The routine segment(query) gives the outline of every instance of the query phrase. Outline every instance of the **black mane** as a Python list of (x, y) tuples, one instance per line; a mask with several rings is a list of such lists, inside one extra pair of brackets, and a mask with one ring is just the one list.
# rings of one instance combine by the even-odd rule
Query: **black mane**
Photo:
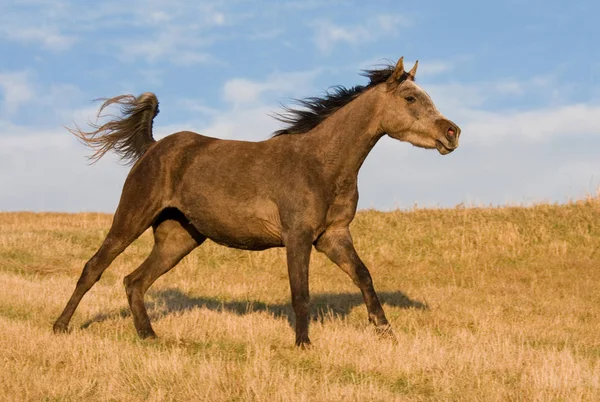
[[(304, 99), (296, 99), (295, 102), (303, 108), (295, 109), (283, 105), (284, 113), (273, 114), (275, 118), (288, 126), (275, 132), (274, 131), (273, 136), (277, 136), (291, 134), (300, 134), (305, 133), (313, 129), (329, 116), (339, 109), (347, 104), (370, 88), (383, 82), (387, 81), (394, 71), (395, 67), (391, 64), (379, 69), (363, 70), (361, 75), (369, 78), (369, 83), (365, 86), (355, 86), (350, 88), (346, 88), (342, 86), (334, 86), (328, 89), (324, 97), (311, 97)], [(404, 80), (409, 76), (405, 72), (400, 81)]]

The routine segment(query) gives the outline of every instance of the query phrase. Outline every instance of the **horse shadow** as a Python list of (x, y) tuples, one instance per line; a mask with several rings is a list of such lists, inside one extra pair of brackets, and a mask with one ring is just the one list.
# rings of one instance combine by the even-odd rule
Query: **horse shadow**
[[(151, 319), (157, 319), (171, 314), (183, 312), (199, 308), (206, 308), (213, 311), (227, 312), (242, 315), (258, 312), (266, 312), (277, 318), (286, 318), (289, 324), (293, 325), (294, 314), (291, 303), (265, 303), (260, 301), (244, 300), (225, 301), (210, 297), (191, 297), (175, 288), (147, 292), (152, 300), (145, 303)], [(344, 318), (349, 315), (352, 309), (359, 305), (365, 305), (361, 293), (323, 293), (311, 295), (311, 321), (322, 321), (327, 317)], [(405, 309), (411, 309), (425, 310), (429, 309), (426, 303), (411, 299), (399, 290), (394, 292), (377, 292), (382, 305)], [(98, 314), (82, 324), (80, 328), (84, 329), (93, 324), (117, 318), (125, 318), (132, 315), (128, 307), (113, 312)]]

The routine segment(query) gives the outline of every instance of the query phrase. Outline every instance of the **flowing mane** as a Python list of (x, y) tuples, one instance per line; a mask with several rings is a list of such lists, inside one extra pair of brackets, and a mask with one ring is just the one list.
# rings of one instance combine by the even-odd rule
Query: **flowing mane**
[[(297, 99), (293, 100), (302, 108), (297, 109), (283, 105), (284, 112), (275, 114), (272, 116), (287, 126), (285, 128), (278, 130), (273, 133), (273, 137), (290, 134), (302, 134), (311, 130), (317, 126), (329, 116), (347, 104), (370, 88), (388, 80), (393, 73), (395, 68), (393, 64), (388, 64), (379, 69), (375, 69), (363, 70), (361, 75), (370, 79), (367, 85), (360, 85), (349, 88), (342, 86), (334, 86), (329, 88), (323, 97), (310, 97), (303, 99)], [(408, 73), (405, 72), (401, 77), (400, 82), (408, 78)]]

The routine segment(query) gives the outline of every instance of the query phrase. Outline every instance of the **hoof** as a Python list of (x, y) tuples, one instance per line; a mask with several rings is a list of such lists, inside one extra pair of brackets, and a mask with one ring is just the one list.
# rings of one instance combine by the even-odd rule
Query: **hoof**
[(297, 347), (303, 350), (309, 349), (311, 346), (311, 342), (309, 338), (304, 338), (306, 339), (297, 339), (296, 342), (296, 347)]
[(390, 340), (394, 343), (398, 343), (397, 337), (396, 336), (390, 325), (385, 325), (387, 326), (376, 327), (376, 332), (380, 339)]
[(67, 333), (68, 331), (68, 325), (56, 322), (53, 326), (53, 332), (56, 334)]
[(138, 331), (138, 334), (139, 338), (144, 339), (150, 339), (148, 340), (156, 339), (157, 337), (157, 336), (153, 330), (151, 329), (149, 330)]

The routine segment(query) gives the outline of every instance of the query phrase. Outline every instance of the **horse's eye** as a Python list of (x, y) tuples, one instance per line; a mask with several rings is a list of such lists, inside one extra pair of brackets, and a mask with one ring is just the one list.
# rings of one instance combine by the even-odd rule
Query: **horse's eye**
[(405, 100), (409, 103), (414, 103), (416, 100), (417, 99), (413, 96), (409, 96), (405, 97)]

